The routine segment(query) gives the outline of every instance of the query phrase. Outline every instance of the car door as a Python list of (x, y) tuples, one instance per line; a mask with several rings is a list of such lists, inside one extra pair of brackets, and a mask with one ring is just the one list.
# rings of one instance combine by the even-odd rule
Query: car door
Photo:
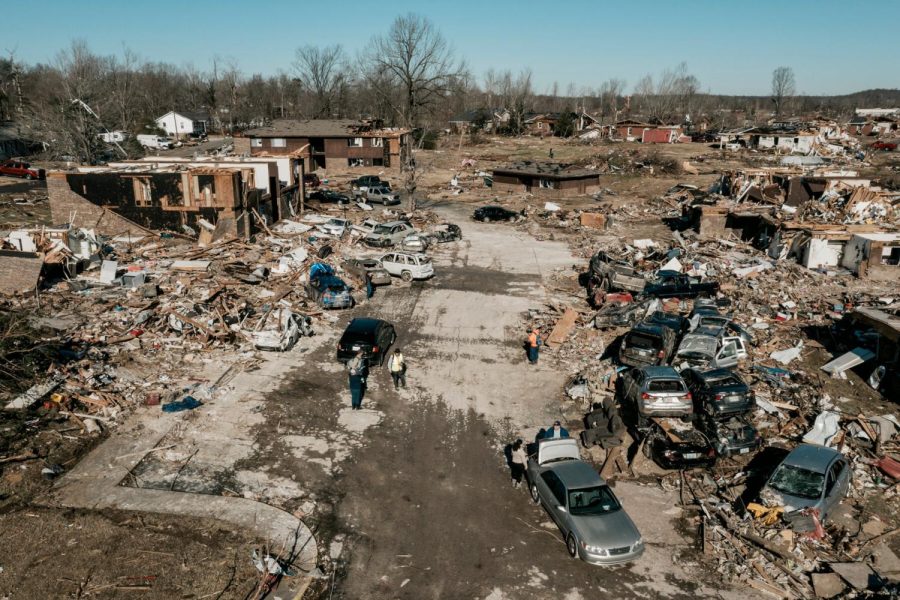
[(738, 344), (733, 340), (736, 338), (725, 338), (721, 347), (717, 353), (711, 365), (712, 367), (725, 368), (737, 365), (738, 361)]
[(839, 458), (830, 466), (826, 475), (826, 481), (823, 502), (822, 519), (836, 507), (846, 492), (849, 482), (849, 471), (844, 460)]
[(396, 263), (396, 254), (391, 253), (383, 256), (381, 260), (383, 268), (389, 273), (393, 275), (399, 273), (398, 267)]
[(546, 496), (541, 496), (545, 502), (545, 506), (553, 519), (558, 525), (563, 525), (565, 513), (565, 488), (558, 476), (552, 471), (547, 470), (540, 476), (543, 481), (547, 492)]

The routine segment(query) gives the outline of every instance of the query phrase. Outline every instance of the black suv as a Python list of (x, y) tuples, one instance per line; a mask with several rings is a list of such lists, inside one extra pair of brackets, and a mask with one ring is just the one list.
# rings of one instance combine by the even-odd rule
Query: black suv
[(337, 361), (346, 362), (355, 356), (357, 352), (362, 351), (369, 364), (382, 364), (389, 348), (393, 344), (397, 337), (394, 326), (389, 322), (372, 318), (354, 318), (347, 327), (340, 339), (337, 349)]
[(703, 371), (695, 369), (686, 369), (680, 373), (691, 392), (695, 405), (695, 410), (698, 414), (702, 412), (715, 416), (745, 413), (755, 408), (756, 402), (749, 386), (743, 381), (739, 375), (728, 369), (721, 368)]
[(473, 214), (473, 218), (478, 221), (488, 222), (495, 221), (512, 221), (518, 218), (522, 214), (517, 212), (510, 210), (500, 206), (484, 206), (476, 209)]
[(675, 348), (675, 333), (667, 326), (645, 323), (639, 323), (622, 338), (618, 356), (620, 364), (636, 367), (645, 366), (666, 365)]

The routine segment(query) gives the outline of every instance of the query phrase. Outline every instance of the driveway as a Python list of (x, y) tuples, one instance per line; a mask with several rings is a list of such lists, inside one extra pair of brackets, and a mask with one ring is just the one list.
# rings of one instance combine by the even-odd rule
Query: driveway
[[(491, 600), (545, 598), (549, 590), (568, 599), (592, 598), (603, 592), (626, 598), (674, 598), (721, 597), (720, 593), (699, 584), (685, 564), (692, 563), (694, 550), (678, 531), (685, 521), (674, 499), (655, 486), (621, 482), (616, 489), (649, 543), (645, 558), (636, 565), (607, 570), (569, 559), (558, 531), (543, 510), (532, 505), (525, 490), (512, 489), (502, 450), (514, 437), (532, 435), (560, 415), (559, 393), (567, 373), (544, 359), (537, 368), (527, 364), (522, 349), (528, 308), (539, 308), (546, 298), (542, 284), (547, 276), (576, 262), (563, 244), (539, 241), (507, 224), (474, 224), (461, 212), (445, 206), (441, 215), (462, 225), (464, 240), (435, 250), (436, 275), (433, 281), (379, 288), (371, 302), (354, 309), (353, 314), (383, 318), (395, 323), (409, 367), (409, 389), (394, 392), (386, 368), (373, 370), (362, 414), (350, 413), (345, 373), (333, 361), (334, 344), (351, 314), (340, 314), (329, 336), (263, 405), (264, 426), (256, 426), (256, 454), (239, 465), (244, 471), (264, 464), (269, 476), (302, 482), (311, 511), (305, 520), (338, 565), (333, 598), (436, 598), (482, 598)], [(364, 421), (353, 433), (346, 430), (350, 418)]]

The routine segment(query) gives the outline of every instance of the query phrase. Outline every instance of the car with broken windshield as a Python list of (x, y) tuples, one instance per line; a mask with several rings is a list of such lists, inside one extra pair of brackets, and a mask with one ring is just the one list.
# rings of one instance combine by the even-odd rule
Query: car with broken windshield
[(606, 252), (601, 250), (595, 253), (590, 260), (587, 287), (588, 297), (594, 307), (600, 304), (601, 296), (610, 291), (627, 291), (637, 294), (643, 292), (647, 282), (645, 278), (630, 265), (624, 261), (613, 258)]
[(611, 565), (631, 562), (638, 559), (644, 551), (644, 544), (640, 533), (609, 486), (591, 465), (581, 460), (576, 440), (572, 438), (542, 440), (529, 447), (526, 475), (532, 500), (542, 505), (561, 531), (570, 556), (598, 565)]
[(690, 369), (681, 370), (681, 375), (691, 391), (697, 412), (704, 412), (715, 416), (748, 412), (756, 406), (755, 399), (751, 389), (738, 374), (728, 369), (719, 368), (710, 370)]
[(702, 369), (713, 368), (724, 368), (736, 366), (740, 359), (747, 357), (746, 341), (739, 336), (728, 336), (723, 328), (707, 328), (701, 327), (683, 337), (672, 359), (671, 363), (681, 370), (688, 368)]
[(849, 489), (851, 472), (851, 468), (846, 457), (836, 450), (821, 445), (804, 443), (799, 445), (787, 455), (770, 476), (759, 496), (766, 507), (784, 507), (784, 520), (791, 521), (798, 517), (803, 509), (814, 509), (818, 511), (820, 521), (824, 521), (827, 517), (838, 505)]

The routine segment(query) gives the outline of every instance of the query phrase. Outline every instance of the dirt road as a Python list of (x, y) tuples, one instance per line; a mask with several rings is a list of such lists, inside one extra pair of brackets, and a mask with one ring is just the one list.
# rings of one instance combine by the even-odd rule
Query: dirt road
[(522, 313), (540, 304), (545, 295), (541, 281), (556, 269), (569, 269), (575, 261), (563, 244), (536, 241), (525, 233), (505, 224), (477, 225), (452, 207), (435, 207), (450, 219), (463, 223), (464, 241), (436, 251), (437, 276), (429, 282), (380, 288), (371, 302), (340, 316), (328, 336), (334, 342), (351, 315), (375, 316), (395, 322), (409, 366), (410, 388), (395, 393), (385, 367), (373, 371), (363, 413), (350, 413), (345, 373), (334, 366), (334, 343), (320, 342), (263, 405), (263, 423), (255, 426), (257, 453), (239, 463), (240, 470), (264, 469), (269, 477), (299, 482), (314, 510), (304, 519), (338, 567), (333, 598), (479, 598), (495, 600), (545, 597), (550, 590), (572, 600), (608, 592), (628, 598), (719, 596), (717, 592), (697, 584), (686, 566), (693, 551), (676, 529), (681, 512), (659, 487), (620, 484), (617, 489), (650, 545), (643, 562), (614, 570), (592, 567), (569, 558), (558, 532), (542, 509), (533, 506), (524, 490), (512, 490), (502, 454), (503, 444), (518, 435), (532, 435), (559, 415), (557, 397), (566, 373), (544, 359), (537, 368), (526, 364), (520, 343), (525, 335)]

